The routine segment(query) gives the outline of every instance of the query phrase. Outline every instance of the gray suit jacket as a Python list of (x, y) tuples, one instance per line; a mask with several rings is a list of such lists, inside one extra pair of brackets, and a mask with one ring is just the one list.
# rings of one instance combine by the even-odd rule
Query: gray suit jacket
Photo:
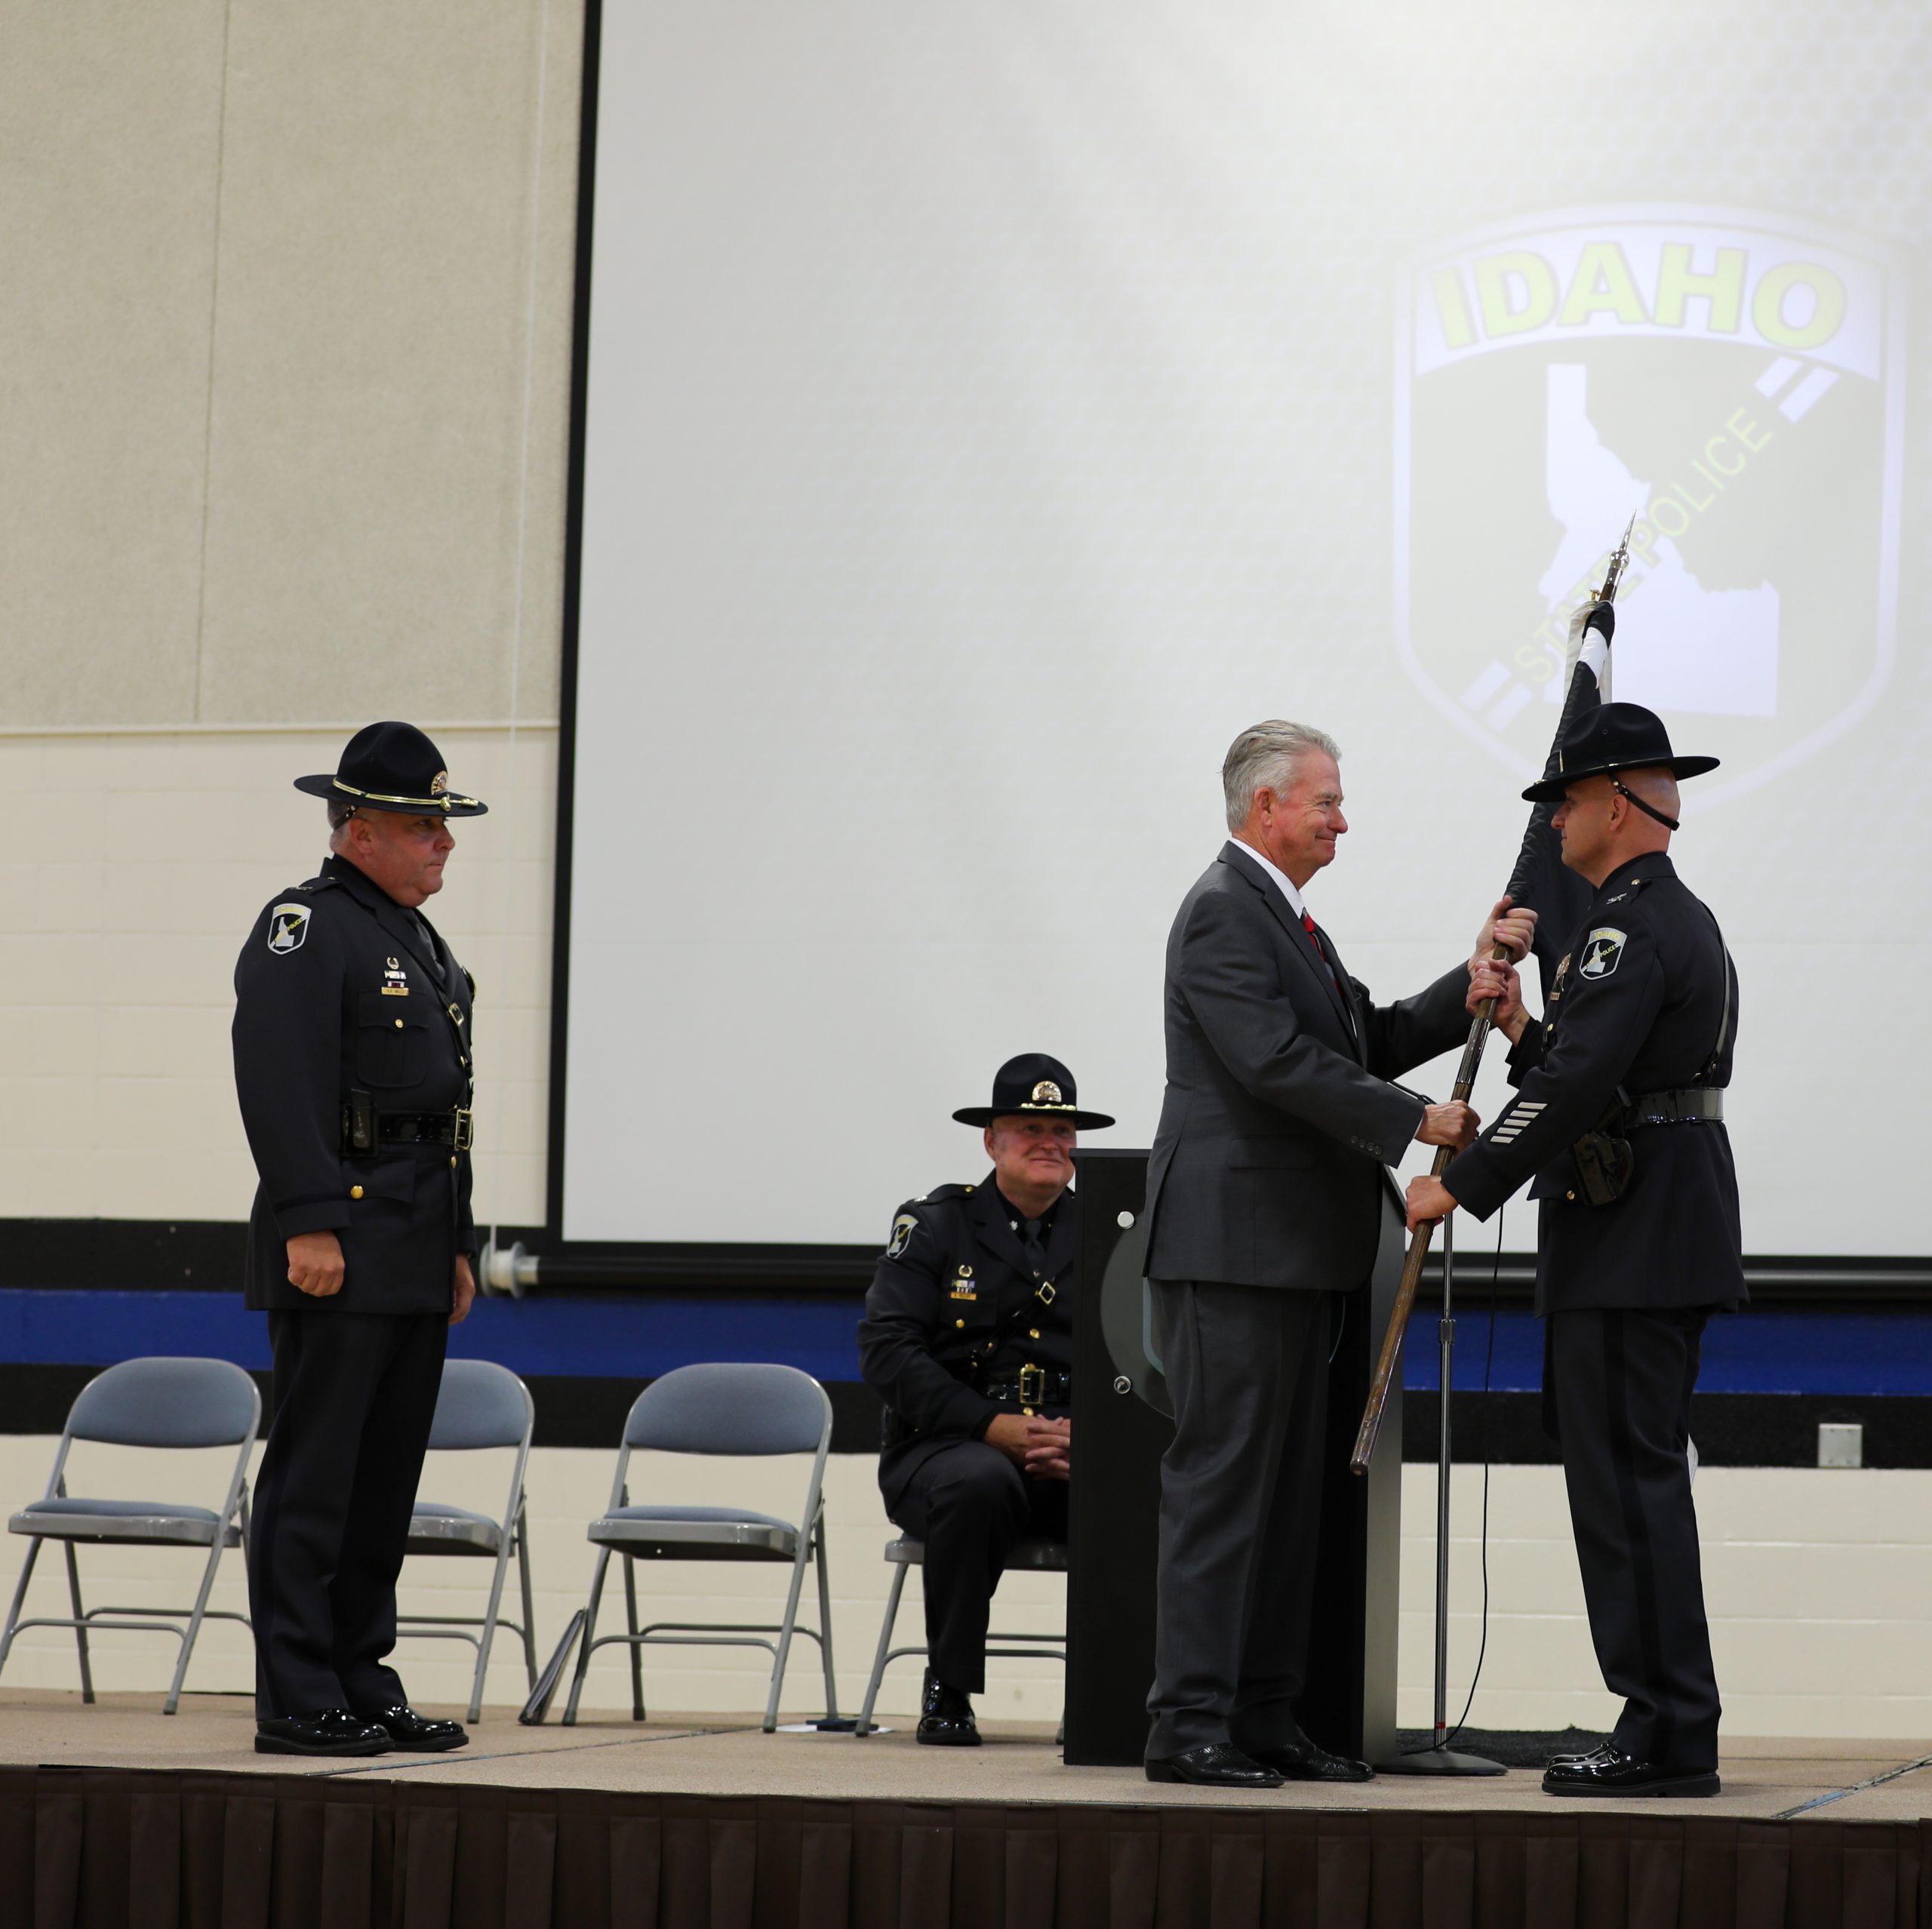
[(1367, 1278), (1376, 1255), (1383, 1167), (1398, 1160), (1422, 1120), (1423, 1100), (1388, 1081), (1460, 1042), (1466, 1035), (1466, 968), (1461, 963), (1413, 998), (1382, 1008), (1345, 971), (1326, 932), (1321, 934), (1341, 990), (1275, 883), (1232, 841), (1184, 898), (1168, 941), (1164, 1002), (1168, 1084), (1148, 1171), (1148, 1276), (1319, 1290), (1351, 1290)]

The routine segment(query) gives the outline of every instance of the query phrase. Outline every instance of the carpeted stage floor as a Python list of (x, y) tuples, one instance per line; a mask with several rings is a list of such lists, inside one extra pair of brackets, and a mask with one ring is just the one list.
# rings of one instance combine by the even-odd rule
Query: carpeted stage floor
[(1096, 1929), (1396, 1929), (1518, 1925), (1932, 1929), (1932, 1745), (1740, 1740), (1724, 1759), (1725, 1793), (1713, 1801), (1607, 1804), (1547, 1799), (1530, 1771), (1482, 1780), (1400, 1780), (1242, 1797), (1152, 1786), (1129, 1770), (1064, 1767), (1046, 1731), (995, 1728), (980, 1751), (918, 1749), (906, 1731), (873, 1737), (761, 1733), (740, 1721), (595, 1721), (530, 1729), (493, 1712), (460, 1753), (327, 1763), (255, 1755), (245, 1701), (192, 1695), (172, 1720), (147, 1696), (0, 1695), (0, 1923), (38, 1929), (126, 1924), (144, 1929), (998, 1929), (1078, 1924)]

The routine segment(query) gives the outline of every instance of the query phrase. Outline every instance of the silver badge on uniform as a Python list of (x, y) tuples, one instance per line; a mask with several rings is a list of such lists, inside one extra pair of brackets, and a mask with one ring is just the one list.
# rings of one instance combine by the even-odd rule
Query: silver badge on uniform
[(902, 1256), (906, 1249), (918, 1223), (916, 1217), (910, 1214), (902, 1214), (895, 1219), (885, 1252), (885, 1258), (895, 1260)]
[(285, 955), (300, 948), (306, 940), (312, 908), (293, 903), (281, 903), (272, 908), (266, 941), (268, 948), (273, 954)]
[(1628, 938), (1625, 931), (1612, 928), (1598, 928), (1589, 932), (1580, 970), (1582, 976), (1592, 980), (1612, 975), (1620, 962)]

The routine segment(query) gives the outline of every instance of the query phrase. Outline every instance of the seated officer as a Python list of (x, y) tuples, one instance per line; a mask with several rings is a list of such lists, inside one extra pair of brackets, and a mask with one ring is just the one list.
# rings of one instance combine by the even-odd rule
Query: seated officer
[(900, 1207), (869, 1293), (859, 1334), (863, 1376), (887, 1404), (879, 1479), (888, 1514), (903, 1531), (924, 1542), (928, 1666), (916, 1740), (934, 1746), (979, 1745), (969, 1695), (982, 1691), (989, 1605), (1011, 1545), (1020, 1538), (1066, 1539), (1070, 1443), (1072, 1296), (1077, 1257), (1076, 1214), (1069, 1193), (1077, 1128), (1111, 1126), (1111, 1116), (1078, 1110), (1073, 1075), (1056, 1059), (1033, 1053), (1008, 1060), (994, 1078), (992, 1104), (955, 1112), (958, 1121), (981, 1126), (993, 1171), (978, 1185), (945, 1185)]

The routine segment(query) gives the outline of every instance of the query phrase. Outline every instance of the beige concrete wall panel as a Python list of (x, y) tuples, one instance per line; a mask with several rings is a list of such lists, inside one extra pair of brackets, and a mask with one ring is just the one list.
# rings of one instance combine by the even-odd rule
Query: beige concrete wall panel
[[(229, 1060), (233, 964), (251, 920), (268, 899), (315, 871), (327, 851), (321, 806), (290, 788), (294, 776), (332, 767), (346, 731), (0, 739), (0, 792), (22, 845), (48, 854), (8, 868), (16, 915), (0, 940), (0, 972), (10, 991), (0, 1036), (0, 1216), (233, 1220), (246, 1215), (255, 1183), (233, 1097)], [(438, 739), (454, 771), (494, 805), (491, 816), (460, 826), (459, 855), (432, 913), (462, 958), (481, 958), (478, 1214), (522, 1225), (544, 1216), (549, 875), (528, 853), (552, 835), (555, 734), (438, 727)]]
[(225, 6), (223, 0), (93, 0), (91, 4), (11, 7), (0, 20), (0, 408), (9, 457), (0, 471), (0, 724), (161, 721), (191, 714), (194, 691)]
[[(312, 8), (280, 0), (235, 0), (229, 76), (220, 307), (217, 315), (202, 717), (281, 721), (355, 712), (497, 716), (509, 713), (521, 535), (561, 542), (561, 497), (530, 514), (521, 492), (537, 91), (543, 8), (531, 0), (479, 0), (400, 10), (366, 0)], [(568, 383), (568, 360), (537, 371), (547, 398)]]

